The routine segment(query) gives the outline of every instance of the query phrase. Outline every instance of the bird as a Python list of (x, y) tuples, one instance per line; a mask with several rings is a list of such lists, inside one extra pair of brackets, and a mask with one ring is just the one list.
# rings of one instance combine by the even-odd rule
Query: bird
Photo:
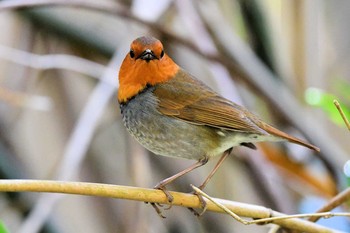
[[(222, 155), (218, 162), (199, 188), (202, 190), (234, 147), (242, 145), (256, 150), (254, 143), (266, 141), (274, 142), (286, 141), (306, 147), (318, 152), (319, 148), (307, 142), (283, 132), (264, 122), (260, 118), (241, 106), (223, 97), (208, 86), (175, 63), (165, 52), (162, 42), (151, 36), (141, 36), (134, 40), (120, 67), (119, 74), (119, 87), (117, 96), (120, 107), (123, 122), (128, 132), (144, 147), (155, 154), (163, 156), (196, 160), (196, 163), (174, 175), (159, 182), (154, 188), (162, 190), (171, 204), (173, 197), (166, 188), (169, 183), (201, 166), (205, 165), (211, 158)], [(206, 204), (201, 199), (202, 207)]]

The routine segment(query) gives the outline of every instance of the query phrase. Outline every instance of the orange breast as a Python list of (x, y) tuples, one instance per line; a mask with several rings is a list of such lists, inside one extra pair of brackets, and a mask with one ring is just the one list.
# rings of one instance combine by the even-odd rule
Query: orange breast
[(118, 99), (119, 103), (125, 102), (140, 92), (148, 85), (156, 85), (154, 84), (165, 82), (175, 76), (179, 69), (179, 68), (166, 54), (162, 59), (158, 60), (144, 61), (146, 60), (133, 60), (127, 55), (122, 64), (119, 73), (119, 84)]

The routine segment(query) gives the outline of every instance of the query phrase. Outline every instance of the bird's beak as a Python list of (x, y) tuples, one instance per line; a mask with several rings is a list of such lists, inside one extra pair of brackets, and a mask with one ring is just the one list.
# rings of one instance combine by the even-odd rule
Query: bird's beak
[(146, 49), (138, 58), (142, 59), (143, 60), (149, 61), (151, 60), (158, 59), (153, 52), (154, 51), (149, 50), (151, 49)]

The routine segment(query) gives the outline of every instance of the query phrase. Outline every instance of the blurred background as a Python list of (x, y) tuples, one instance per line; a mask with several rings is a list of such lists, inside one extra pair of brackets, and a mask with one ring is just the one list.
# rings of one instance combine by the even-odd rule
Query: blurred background
[[(152, 35), (162, 41), (168, 54), (181, 66), (229, 99), (243, 105), (269, 123), (291, 134), (305, 139), (321, 148), (321, 154), (287, 143), (260, 143), (256, 151), (246, 148), (236, 148), (204, 190), (213, 197), (260, 205), (289, 214), (315, 211), (334, 195), (348, 186), (350, 135), (333, 103), (333, 99), (339, 100), (346, 114), (350, 119), (350, 30), (350, 2), (345, 0), (228, 0), (210, 1), (171, 0), (75, 1), (50, 1), (54, 6), (14, 8), (10, 6), (17, 3), (35, 4), (35, 0), (25, 1), (0, 1), (0, 175), (1, 179), (45, 179), (96, 182), (151, 188), (161, 180), (174, 174), (196, 162), (153, 155), (144, 149), (128, 135), (123, 125), (116, 97), (118, 82), (118, 70), (132, 40), (142, 35)], [(225, 215), (207, 212), (199, 220), (184, 208), (176, 207), (164, 212), (166, 219), (160, 219), (151, 206), (140, 202), (81, 196), (28, 193), (1, 193), (0, 198), (0, 224), (11, 232), (65, 232), (204, 232), (269, 232), (268, 226), (244, 226)], [(168, 189), (191, 193), (190, 184), (200, 185), (216, 162), (216, 158), (205, 166), (174, 182)], [(348, 219), (338, 217), (319, 222), (330, 227), (350, 233)], [(63, 8), (58, 2), (67, 2)]]

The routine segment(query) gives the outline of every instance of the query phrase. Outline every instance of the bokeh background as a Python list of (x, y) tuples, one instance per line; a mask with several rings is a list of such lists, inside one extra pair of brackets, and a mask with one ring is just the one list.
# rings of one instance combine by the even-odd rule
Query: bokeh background
[[(286, 143), (259, 143), (257, 152), (246, 148), (236, 148), (205, 189), (210, 196), (242, 202), (261, 205), (289, 214), (316, 211), (331, 197), (348, 186), (349, 132), (333, 104), (333, 99), (338, 99), (347, 115), (350, 108), (350, 13), (350, 2), (346, 0), (237, 0), (201, 1), (177, 0), (72, 1), (52, 0), (53, 6), (12, 9), (10, 5), (16, 3), (35, 4), (36, 0), (22, 1), (0, 1), (0, 178), (5, 179), (45, 179), (96, 182), (144, 187), (152, 187), (161, 180), (196, 162), (157, 156), (149, 153), (128, 135), (124, 128), (116, 98), (119, 66), (126, 53), (132, 40), (141, 35), (151, 35), (162, 40), (167, 52), (177, 63), (226, 97), (245, 106), (266, 121), (289, 133), (306, 139), (321, 148), (321, 153), (317, 154), (299, 146)], [(184, 208), (176, 207), (164, 212), (166, 219), (160, 219), (150, 206), (140, 202), (81, 196), (28, 193), (2, 193), (0, 197), (0, 222), (11, 232), (65, 232), (245, 232), (269, 232), (267, 226), (243, 226), (227, 216), (208, 212), (198, 219)], [(217, 160), (174, 182), (168, 189), (191, 193), (190, 184), (200, 185)], [(330, 227), (349, 232), (349, 221), (343, 218), (332, 218), (320, 222)]]

